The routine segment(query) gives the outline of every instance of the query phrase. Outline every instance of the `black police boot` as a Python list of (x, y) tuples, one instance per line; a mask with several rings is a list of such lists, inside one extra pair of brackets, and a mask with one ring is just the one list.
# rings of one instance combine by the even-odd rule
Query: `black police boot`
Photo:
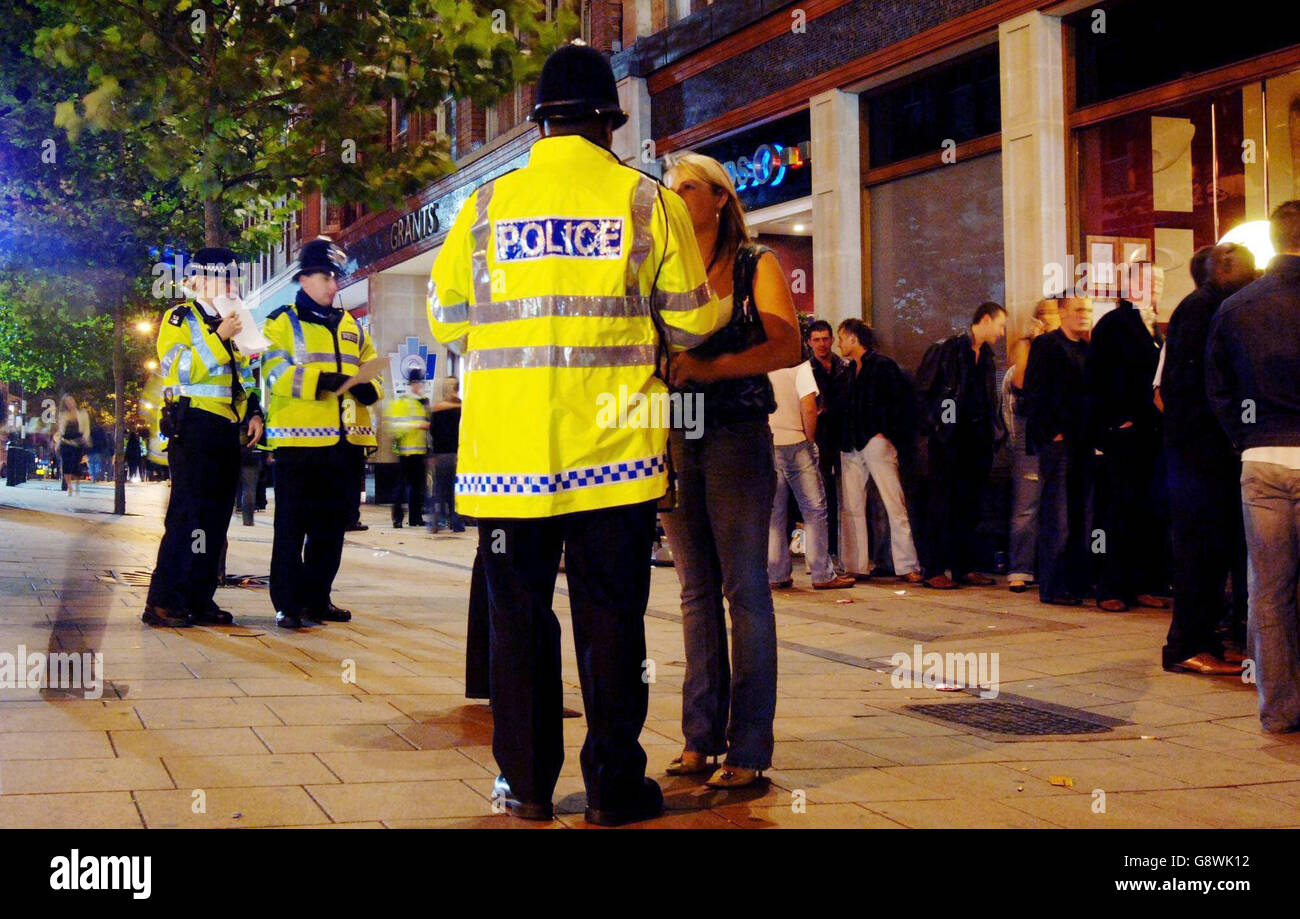
[(332, 602), (327, 602), (324, 607), (320, 607), (303, 611), (302, 616), (303, 618), (319, 622), (349, 622), (352, 617), (351, 611), (335, 606)]
[(234, 625), (234, 619), (233, 614), (218, 607), (213, 603), (202, 609), (191, 610), (189, 617), (191, 622), (196, 625), (223, 626)]
[(299, 615), (292, 613), (280, 611), (276, 615), (276, 625), (281, 628), (296, 630), (302, 629), (307, 627)]
[(191, 626), (189, 614), (182, 610), (171, 610), (147, 604), (141, 617), (143, 622), (151, 626), (167, 628), (182, 628)]
[(621, 806), (600, 808), (586, 807), (584, 816), (587, 822), (601, 826), (615, 826), (652, 819), (661, 815), (663, 810), (663, 796), (659, 785), (649, 777), (643, 779), (643, 785), (635, 799)]
[(498, 775), (494, 782), (492, 797), (493, 804), (514, 816), (523, 819), (541, 821), (547, 821), (555, 819), (551, 802), (525, 802), (514, 796), (507, 781), (504, 776)]

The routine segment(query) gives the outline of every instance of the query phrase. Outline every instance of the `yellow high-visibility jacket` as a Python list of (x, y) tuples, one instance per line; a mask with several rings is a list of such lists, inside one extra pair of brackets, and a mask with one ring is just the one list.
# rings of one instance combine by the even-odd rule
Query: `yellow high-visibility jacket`
[[(263, 378), (269, 394), (267, 413), (266, 441), (270, 447), (317, 447), (333, 445), (343, 436), (350, 443), (365, 446), (377, 445), (369, 408), (349, 394), (316, 398), (321, 373), (356, 374), (361, 364), (376, 358), (375, 348), (356, 321), (345, 309), (334, 327), (302, 317), (296, 305), (286, 305), (274, 311), (263, 326), (263, 334), (271, 343), (263, 357)], [(381, 379), (372, 380), (376, 393), (382, 398)]]
[(577, 135), (538, 139), (527, 166), (482, 185), (461, 208), (432, 269), (428, 304), (431, 333), (442, 342), (464, 341), (463, 409), (455, 491), (458, 512), (476, 517), (535, 518), (655, 500), (666, 491), (666, 427), (622, 422), (607, 410), (611, 400), (664, 404), (667, 388), (654, 375), (658, 342), (653, 311), (673, 351), (696, 346), (730, 319), (709, 286), (685, 202), (652, 178), (621, 164), (611, 152)]
[[(164, 399), (172, 401), (188, 396), (191, 407), (213, 413), (234, 423), (242, 420), (255, 385), (248, 357), (231, 348), (219, 338), (195, 301), (187, 301), (164, 313), (156, 345)], [(236, 374), (240, 383), (240, 392), (233, 392)]]
[(385, 420), (388, 425), (392, 439), (393, 452), (398, 456), (415, 455), (427, 454), (427, 429), (417, 427), (422, 422), (428, 423), (428, 410), (422, 401), (409, 394), (390, 402), (385, 411)]

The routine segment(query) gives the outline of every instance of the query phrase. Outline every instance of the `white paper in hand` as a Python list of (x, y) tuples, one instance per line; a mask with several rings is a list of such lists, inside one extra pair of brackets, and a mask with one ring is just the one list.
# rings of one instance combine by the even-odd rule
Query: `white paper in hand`
[(217, 310), (219, 315), (223, 318), (236, 313), (241, 323), (241, 331), (234, 336), (233, 342), (243, 354), (248, 355), (261, 353), (271, 344), (262, 334), (249, 310), (239, 298), (218, 297), (213, 300), (213, 305)]

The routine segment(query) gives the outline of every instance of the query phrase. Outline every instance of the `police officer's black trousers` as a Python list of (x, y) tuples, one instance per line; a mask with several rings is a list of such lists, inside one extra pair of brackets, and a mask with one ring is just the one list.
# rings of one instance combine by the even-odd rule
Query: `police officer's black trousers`
[(465, 682), (467, 699), (490, 699), (490, 615), (486, 579), (483, 569), (481, 549), (476, 555), (472, 570), (467, 629)]
[(241, 455), (238, 425), (212, 413), (192, 407), (185, 411), (179, 431), (169, 440), (168, 452), (171, 486), (163, 536), (146, 603), (171, 611), (210, 609), (218, 583), (219, 562), (233, 510), (239, 475)]
[(425, 501), (426, 459), (424, 454), (398, 456), (399, 478), (394, 485), (392, 516), (394, 526), (400, 525), (402, 520), (402, 509), (404, 501), (409, 505), (409, 526), (423, 526), (423, 512)]
[(648, 708), (644, 622), (650, 583), (649, 559), (655, 520), (654, 502), (535, 519), (484, 519), (479, 521), (479, 553), (487, 583), (490, 613), (491, 696), (494, 718), (493, 754), (513, 793), (522, 801), (549, 802), (564, 760), (559, 624), (551, 607), (560, 556), (564, 551), (575, 645), (588, 731), (580, 758), (589, 806), (601, 808), (625, 807), (640, 798), (647, 758), (638, 741)]
[(275, 509), (270, 592), (276, 611), (296, 614), (324, 608), (329, 602), (332, 585), (340, 564), (345, 532), (352, 521), (356, 464), (363, 451), (362, 447), (341, 442), (327, 447), (277, 448), (275, 452)]

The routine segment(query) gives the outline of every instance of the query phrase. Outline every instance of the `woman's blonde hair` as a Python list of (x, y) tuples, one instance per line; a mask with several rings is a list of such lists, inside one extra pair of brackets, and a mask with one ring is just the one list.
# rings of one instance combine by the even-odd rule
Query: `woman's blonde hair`
[(727, 199), (719, 214), (719, 228), (716, 242), (707, 267), (712, 268), (720, 259), (727, 260), (733, 259), (741, 246), (751, 241), (751, 236), (745, 222), (744, 211), (731, 180), (721, 163), (705, 155), (687, 151), (669, 155), (666, 160), (665, 184), (671, 189), (685, 179), (689, 178), (707, 185), (715, 191), (725, 193)]

